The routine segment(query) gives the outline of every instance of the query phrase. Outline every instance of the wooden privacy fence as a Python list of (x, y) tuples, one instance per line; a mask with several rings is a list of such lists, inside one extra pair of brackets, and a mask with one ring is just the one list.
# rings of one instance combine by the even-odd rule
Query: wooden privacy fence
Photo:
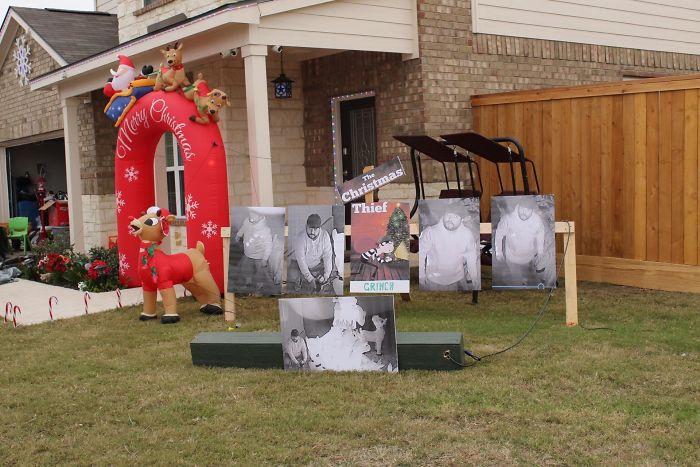
[[(700, 74), (613, 83), (476, 96), (472, 98), (475, 131), (489, 137), (510, 136), (520, 141), (537, 168), (543, 193), (555, 193), (557, 219), (574, 219), (577, 229), (578, 279), (601, 281), (656, 289), (700, 292), (698, 214), (699, 210), (698, 183), (700, 168), (698, 155)], [(498, 187), (495, 170), (487, 164), (481, 164), (485, 190), (481, 211), (489, 212), (488, 201)]]

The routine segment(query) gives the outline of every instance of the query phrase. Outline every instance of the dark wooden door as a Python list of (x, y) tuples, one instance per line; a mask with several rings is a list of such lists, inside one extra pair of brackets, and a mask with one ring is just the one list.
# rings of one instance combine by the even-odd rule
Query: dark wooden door
[(345, 101), (340, 104), (341, 116), (343, 180), (347, 181), (361, 174), (364, 167), (368, 165), (376, 165), (376, 139), (375, 116), (375, 101), (374, 97)]

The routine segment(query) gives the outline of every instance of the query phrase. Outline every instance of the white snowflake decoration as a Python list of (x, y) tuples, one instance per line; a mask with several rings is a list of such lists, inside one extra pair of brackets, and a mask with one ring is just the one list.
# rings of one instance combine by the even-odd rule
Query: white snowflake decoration
[(199, 206), (198, 202), (194, 200), (192, 194), (187, 194), (185, 201), (185, 210), (187, 219), (196, 219), (196, 210)]
[(125, 169), (124, 177), (127, 178), (127, 182), (132, 182), (136, 180), (138, 180), (139, 170), (138, 170), (133, 166), (132, 166)]
[(13, 54), (13, 57), (15, 61), (15, 74), (19, 79), (20, 86), (24, 86), (29, 84), (29, 76), (31, 72), (31, 65), (29, 57), (31, 53), (29, 45), (26, 40), (25, 36), (20, 36), (15, 40), (16, 48)]
[(121, 213), (122, 208), (125, 206), (125, 201), (123, 198), (122, 192), (117, 190), (116, 195), (116, 205), (117, 213)]
[(218, 226), (210, 220), (206, 222), (208, 223), (203, 223), (202, 225), (202, 229), (201, 233), (208, 238), (210, 238), (217, 235)]
[(130, 266), (127, 260), (126, 255), (127, 254), (120, 253), (119, 256), (119, 270), (120, 274), (124, 275), (129, 268)]

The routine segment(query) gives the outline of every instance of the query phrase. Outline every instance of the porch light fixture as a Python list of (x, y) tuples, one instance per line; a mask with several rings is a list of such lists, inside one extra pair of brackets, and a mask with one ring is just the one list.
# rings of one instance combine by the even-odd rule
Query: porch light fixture
[(281, 68), (279, 76), (270, 82), (274, 83), (275, 98), (281, 99), (290, 98), (292, 97), (292, 84), (294, 81), (290, 79), (285, 75), (283, 67), (283, 51), (281, 47), (279, 48), (280, 60), (280, 64)]

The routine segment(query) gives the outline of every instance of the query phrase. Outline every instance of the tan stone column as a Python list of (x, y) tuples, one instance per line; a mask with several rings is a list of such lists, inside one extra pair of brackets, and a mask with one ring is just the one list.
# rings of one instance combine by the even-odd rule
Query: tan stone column
[(246, 45), (241, 48), (242, 56), (244, 60), (247, 114), (249, 155), (250, 160), (252, 205), (265, 206), (274, 206), (272, 175), (270, 139), (268, 99), (268, 84), (266, 68), (267, 45)]
[(9, 175), (7, 172), (7, 163), (6, 150), (4, 147), (0, 147), (0, 223), (7, 223), (9, 218), (9, 199), (10, 179)]
[(62, 99), (66, 171), (66, 178), (69, 210), (70, 240), (76, 251), (85, 252), (81, 175), (81, 161), (79, 147), (79, 133), (78, 106), (81, 99), (73, 97)]

